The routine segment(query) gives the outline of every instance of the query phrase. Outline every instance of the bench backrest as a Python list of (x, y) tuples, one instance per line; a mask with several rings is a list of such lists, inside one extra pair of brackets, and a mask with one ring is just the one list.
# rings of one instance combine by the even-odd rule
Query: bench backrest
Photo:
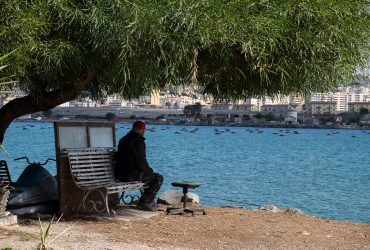
[(3, 185), (11, 184), (11, 179), (7, 164), (5, 160), (0, 160), (0, 183), (1, 187)]
[(107, 185), (115, 182), (114, 172), (115, 152), (114, 150), (94, 149), (73, 149), (75, 150), (68, 151), (68, 155), (72, 177), (77, 186), (84, 189), (84, 188), (103, 187)]

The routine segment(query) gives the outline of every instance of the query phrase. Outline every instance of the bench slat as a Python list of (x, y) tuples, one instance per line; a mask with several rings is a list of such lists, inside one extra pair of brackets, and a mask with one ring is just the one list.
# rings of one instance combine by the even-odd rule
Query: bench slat
[(70, 161), (73, 162), (79, 163), (80, 162), (110, 162), (112, 161), (112, 157), (111, 156), (109, 157), (93, 157), (77, 158), (70, 158)]
[(89, 172), (74, 172), (73, 174), (76, 176), (93, 176), (91, 177), (98, 176), (108, 176), (113, 177), (114, 180), (114, 176), (112, 172), (102, 171), (91, 171)]
[(108, 157), (106, 158), (101, 158), (103, 157), (95, 158), (90, 157), (86, 158), (70, 158), (70, 161), (76, 163), (76, 164), (80, 163), (89, 162), (112, 162), (112, 159)]
[(90, 157), (78, 158), (79, 157), (70, 158), (70, 161), (75, 162), (81, 162), (88, 161), (86, 162), (97, 161), (101, 161), (105, 162), (104, 161), (108, 162), (112, 160), (112, 156), (102, 157), (94, 157), (88, 156)]
[(81, 161), (79, 162), (75, 161), (71, 161), (69, 162), (73, 164), (73, 167), (77, 167), (81, 166), (82, 167), (87, 166), (85, 167), (98, 166), (104, 166), (111, 167), (112, 163), (112, 161)]
[(85, 159), (97, 159), (101, 158), (104, 159), (111, 158), (113, 154), (108, 154), (100, 155), (102, 154), (96, 155), (92, 155), (88, 154), (90, 155), (78, 155), (70, 156), (71, 159), (78, 159), (76, 160), (82, 159), (80, 160)]
[(91, 173), (95, 172), (100, 173), (112, 173), (114, 172), (110, 169), (104, 168), (89, 168), (91, 169), (87, 168), (84, 168), (80, 169), (73, 169), (72, 174), (85, 173)]
[(117, 188), (114, 187), (112, 190), (110, 187), (102, 186), (99, 185), (95, 186), (87, 185), (89, 186), (80, 186), (84, 188), (84, 190), (91, 190), (103, 188), (106, 189), (108, 194), (112, 194), (116, 193), (125, 192), (129, 191), (136, 190), (144, 189), (145, 187), (146, 186), (142, 186), (130, 187), (124, 186)]
[(112, 178), (108, 178), (104, 176), (92, 176), (95, 178), (91, 178), (91, 176), (85, 177), (87, 176), (79, 176), (78, 178), (78, 182), (83, 183), (81, 182), (88, 181), (105, 182), (112, 182)]
[(98, 162), (92, 161), (90, 162), (70, 162), (70, 164), (74, 165), (71, 167), (76, 168), (92, 168), (101, 167), (112, 168), (112, 162)]
[(118, 188), (116, 189), (123, 188), (139, 188), (144, 186), (146, 184), (142, 183), (133, 184), (121, 183), (116, 183), (113, 185), (106, 188), (109, 189), (114, 189)]
[(115, 153), (112, 151), (83, 151), (79, 150), (81, 151), (70, 151), (69, 150), (68, 155), (72, 156), (77, 155), (106, 155)]
[(95, 171), (93, 170), (100, 171), (113, 171), (112, 166), (106, 165), (96, 164), (94, 165), (86, 165), (78, 166), (80, 165), (71, 166), (74, 168), (71, 170), (75, 171), (75, 170), (83, 172), (86, 171)]
[(86, 169), (91, 168), (89, 169), (95, 168), (93, 169), (98, 168), (103, 168), (110, 169), (112, 168), (111, 164), (103, 164), (97, 163), (85, 164), (87, 163), (82, 164), (78, 165), (80, 164), (73, 164), (73, 163), (72, 161), (73, 167), (73, 168), (80, 169)]
[(78, 175), (79, 174), (83, 174), (90, 175), (95, 173), (98, 174), (108, 174), (113, 175), (113, 172), (109, 169), (105, 169), (105, 168), (103, 169), (77, 169), (72, 171), (72, 174)]
[(90, 185), (93, 186), (103, 186), (103, 187), (115, 185), (113, 184), (115, 183), (110, 180), (82, 180), (84, 181), (79, 181), (78, 184), (86, 186)]
[(73, 161), (98, 161), (100, 160), (111, 161), (112, 157), (113, 156), (108, 156), (104, 157), (100, 156), (99, 157), (93, 156), (87, 156), (81, 157), (77, 156), (75, 157), (71, 157), (70, 160)]

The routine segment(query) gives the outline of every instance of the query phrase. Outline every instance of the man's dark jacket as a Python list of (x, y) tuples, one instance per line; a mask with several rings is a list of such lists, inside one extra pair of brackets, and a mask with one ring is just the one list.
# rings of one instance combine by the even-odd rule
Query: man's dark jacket
[(145, 138), (132, 130), (126, 135), (120, 139), (117, 153), (115, 175), (119, 180), (124, 181), (140, 180), (151, 179), (153, 176), (153, 171), (150, 167), (147, 161), (146, 156), (146, 151)]

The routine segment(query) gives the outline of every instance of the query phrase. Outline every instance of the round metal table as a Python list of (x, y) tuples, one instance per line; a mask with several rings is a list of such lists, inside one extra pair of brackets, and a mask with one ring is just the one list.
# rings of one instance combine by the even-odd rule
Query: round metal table
[(181, 208), (167, 208), (166, 212), (168, 213), (166, 214), (178, 214), (191, 213), (193, 217), (194, 215), (195, 217), (195, 212), (202, 212), (203, 215), (206, 215), (206, 213), (204, 209), (202, 208), (190, 208), (186, 206), (188, 197), (187, 195), (188, 191), (188, 189), (193, 189), (198, 188), (201, 184), (202, 183), (192, 182), (187, 182), (183, 181), (185, 182), (174, 182), (170, 184), (175, 187), (181, 187), (183, 190), (183, 207)]

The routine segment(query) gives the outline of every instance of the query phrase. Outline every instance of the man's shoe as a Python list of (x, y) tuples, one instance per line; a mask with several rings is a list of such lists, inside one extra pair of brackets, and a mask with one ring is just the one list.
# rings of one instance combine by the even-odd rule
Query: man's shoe
[(138, 203), (137, 206), (138, 209), (146, 211), (157, 212), (159, 208), (159, 205), (155, 202), (154, 201), (150, 203)]

